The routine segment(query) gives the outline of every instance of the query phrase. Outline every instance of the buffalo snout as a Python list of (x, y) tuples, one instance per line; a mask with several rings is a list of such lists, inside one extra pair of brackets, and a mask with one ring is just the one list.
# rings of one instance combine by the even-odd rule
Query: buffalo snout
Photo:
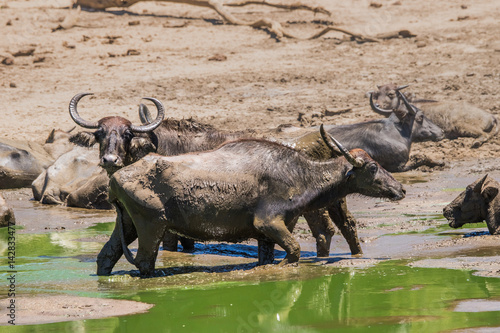
[(101, 159), (100, 166), (107, 170), (120, 168), (124, 166), (123, 160), (117, 155), (115, 154), (105, 154)]

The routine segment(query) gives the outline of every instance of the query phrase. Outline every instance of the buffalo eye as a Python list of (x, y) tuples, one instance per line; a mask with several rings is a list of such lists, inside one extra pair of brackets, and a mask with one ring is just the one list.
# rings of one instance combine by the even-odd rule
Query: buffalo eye
[(134, 133), (133, 135), (132, 131), (128, 131), (128, 130), (124, 132), (123, 135), (124, 139), (127, 141), (133, 140), (131, 139), (134, 137)]
[(423, 121), (423, 115), (420, 115), (416, 117), (416, 121), (420, 123), (424, 122)]
[(378, 170), (378, 168), (376, 164), (371, 164), (368, 166), (368, 170), (373, 174), (377, 174), (376, 173)]
[(94, 135), (97, 141), (101, 141), (105, 136), (105, 134), (104, 130), (100, 128), (99, 130), (98, 128), (98, 130), (94, 132)]

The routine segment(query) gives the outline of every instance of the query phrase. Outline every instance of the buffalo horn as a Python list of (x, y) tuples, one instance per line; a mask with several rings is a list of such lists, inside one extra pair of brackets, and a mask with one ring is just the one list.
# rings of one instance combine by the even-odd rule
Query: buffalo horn
[(77, 105), (81, 98), (88, 95), (94, 95), (91, 93), (79, 93), (72, 98), (69, 104), (69, 112), (71, 117), (74, 121), (74, 122), (82, 127), (90, 129), (95, 129), (99, 127), (99, 126), (98, 122), (92, 122), (85, 120), (79, 116), (78, 112), (77, 111)]
[(404, 89), (410, 86), (408, 85), (404, 85), (400, 86), (394, 89), (397, 91)]
[(402, 100), (408, 111), (411, 115), (415, 115), (416, 114), (416, 110), (413, 107), (408, 101), (403, 93), (399, 91), (397, 91), (397, 92)]
[(338, 148), (347, 160), (350, 163), (355, 167), (360, 167), (364, 165), (364, 161), (360, 158), (356, 158), (344, 147), (333, 137), (324, 130), (323, 123), (320, 127), (320, 132), (323, 139), (327, 145), (331, 150), (335, 150), (334, 144), (337, 148)]
[(148, 100), (154, 103), (158, 111), (156, 119), (148, 124), (139, 126), (131, 125), (131, 130), (137, 132), (144, 133), (152, 131), (159, 126), (162, 122), (165, 115), (165, 110), (163, 105), (158, 99), (149, 97), (146, 97), (142, 99), (144, 99)]
[(387, 116), (391, 114), (392, 114), (392, 110), (386, 110), (381, 108), (373, 102), (373, 94), (370, 94), (370, 105), (373, 111), (377, 113), (382, 115)]

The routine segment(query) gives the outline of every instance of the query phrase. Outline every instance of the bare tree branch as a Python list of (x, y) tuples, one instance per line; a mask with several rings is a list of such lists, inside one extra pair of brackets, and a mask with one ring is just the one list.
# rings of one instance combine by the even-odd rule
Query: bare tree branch
[[(249, 22), (238, 18), (228, 11), (225, 6), (263, 5), (278, 8), (293, 10), (304, 10), (331, 15), (330, 12), (322, 7), (308, 5), (298, 2), (291, 4), (276, 3), (265, 0), (235, 0), (231, 1), (215, 0), (156, 0), (158, 1), (187, 4), (202, 7), (210, 8), (217, 12), (227, 23), (235, 25), (249, 26), (255, 28), (266, 29), (278, 39), (284, 38), (282, 37), (297, 39), (316, 39), (330, 31), (338, 31), (352, 36), (359, 41), (368, 42), (378, 42), (378, 39), (367, 37), (338, 28), (328, 27), (308, 38), (303, 38), (295, 35), (285, 29), (279, 22), (266, 18), (259, 19), (253, 22)], [(136, 3), (149, 0), (76, 0), (76, 5), (98, 9), (104, 9), (112, 7), (128, 7)]]

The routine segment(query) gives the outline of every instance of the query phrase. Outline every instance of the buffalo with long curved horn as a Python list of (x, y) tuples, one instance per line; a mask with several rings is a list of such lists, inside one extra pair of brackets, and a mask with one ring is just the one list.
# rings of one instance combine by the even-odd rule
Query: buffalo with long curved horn
[(165, 109), (162, 103), (158, 99), (150, 97), (143, 98), (154, 103), (158, 111), (157, 117), (149, 123), (141, 125), (134, 125), (128, 120), (119, 116), (105, 117), (96, 122), (89, 121), (82, 118), (77, 111), (77, 105), (82, 98), (89, 95), (94, 95), (91, 93), (79, 93), (72, 98), (69, 104), (69, 113), (74, 122), (82, 127), (89, 129), (95, 129), (95, 132), (80, 132), (70, 138), (70, 141), (83, 146), (91, 146), (98, 143), (100, 150), (100, 164), (110, 175), (121, 167), (131, 164), (148, 153), (157, 151), (158, 136), (153, 132), (162, 124), (165, 115)]

